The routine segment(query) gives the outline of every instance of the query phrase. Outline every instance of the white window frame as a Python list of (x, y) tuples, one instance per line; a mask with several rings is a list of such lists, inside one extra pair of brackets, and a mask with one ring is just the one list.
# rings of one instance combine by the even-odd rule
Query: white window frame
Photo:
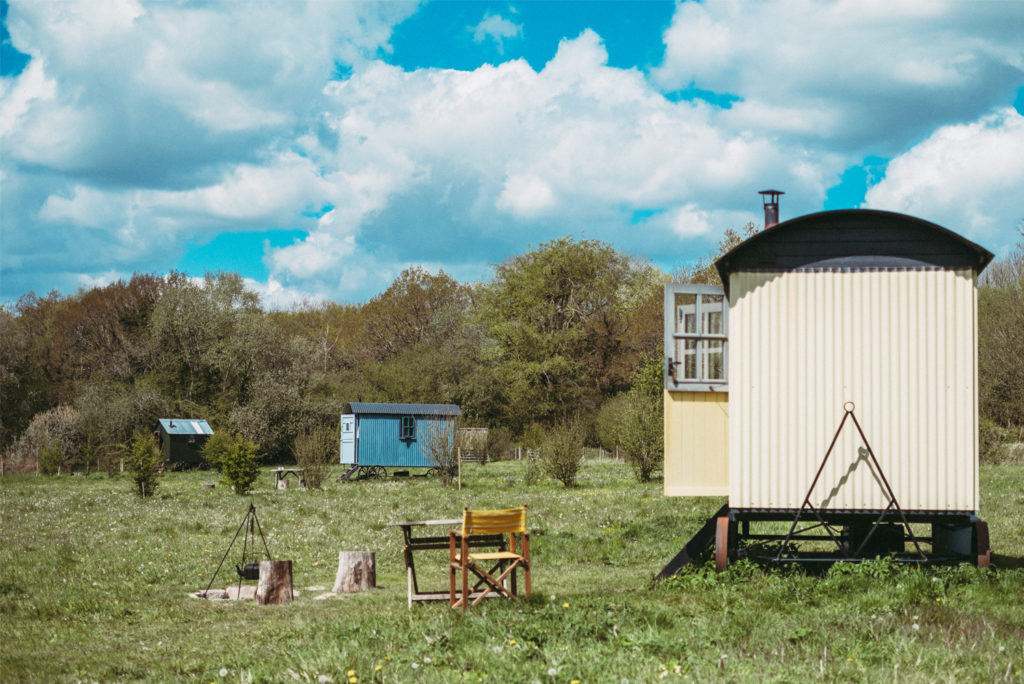
[[(665, 285), (664, 314), (664, 355), (665, 361), (663, 369), (664, 387), (669, 391), (699, 391), (726, 392), (728, 387), (728, 304), (723, 286), (671, 283)], [(680, 294), (695, 294), (695, 332), (677, 331), (676, 297)], [(706, 296), (722, 296), (722, 333), (710, 333), (703, 329), (705, 317), (703, 307)], [(685, 340), (695, 340), (694, 358), (696, 378), (685, 378), (681, 369), (684, 361), (676, 357), (679, 343)], [(705, 362), (711, 342), (720, 342), (722, 347), (722, 378), (706, 378)]]

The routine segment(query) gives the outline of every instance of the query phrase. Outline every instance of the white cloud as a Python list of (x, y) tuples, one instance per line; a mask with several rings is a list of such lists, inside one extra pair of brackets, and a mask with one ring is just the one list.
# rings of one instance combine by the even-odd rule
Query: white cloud
[[(14, 0), (8, 18), (13, 44), (33, 58), (21, 75), (0, 81), (0, 175), (3, 186), (3, 295), (102, 280), (110, 274), (170, 270), (191, 242), (204, 242), (222, 231), (301, 230), (307, 237), (263, 254), (269, 277), (258, 288), (267, 302), (286, 303), (304, 298), (364, 300), (383, 289), (406, 265), (433, 264), (465, 279), (486, 277), (489, 265), (561, 234), (608, 240), (625, 251), (658, 259), (667, 269), (709, 250), (723, 229), (761, 220), (756, 190), (776, 186), (786, 191), (783, 216), (820, 209), (827, 188), (866, 154), (894, 157), (885, 180), (872, 189), (868, 200), (928, 217), (961, 187), (974, 189), (979, 201), (949, 202), (947, 226), (974, 226), (976, 237), (1001, 228), (1020, 187), (1019, 167), (1007, 156), (1020, 132), (1019, 114), (989, 114), (1023, 81), (1016, 4), (838, 2), (680, 3), (666, 36), (666, 62), (653, 73), (610, 67), (603, 39), (590, 29), (560, 43), (554, 57), (538, 72), (522, 59), (467, 70), (404, 69), (379, 61), (395, 25), (415, 10), (415, 4), (300, 2), (263, 5)], [(740, 96), (729, 110), (699, 101), (669, 102), (661, 91), (691, 86)], [(472, 28), (481, 41), (516, 39), (528, 30), (496, 14)]]
[(41, 60), (34, 60), (29, 63), (19, 78), (0, 78), (0, 140), (13, 131), (27, 114), (34, 100), (52, 100), (56, 94), (56, 81), (47, 77)]
[(481, 22), (472, 28), (474, 42), (481, 43), (487, 41), (492, 41), (500, 53), (504, 53), (504, 40), (511, 38), (517, 38), (522, 36), (522, 26), (500, 15), (492, 14), (487, 12)]
[(555, 202), (555, 197), (549, 185), (541, 178), (519, 175), (508, 177), (503, 186), (503, 189), (497, 200), (497, 207), (522, 216), (534, 216), (553, 206)]
[(680, 3), (665, 37), (665, 61), (653, 74), (665, 89), (697, 88), (740, 96), (743, 101), (721, 115), (717, 123), (726, 128), (770, 132), (809, 144), (816, 139), (836, 150), (860, 151), (872, 144), (871, 153), (890, 156), (945, 121), (972, 119), (1005, 102), (1024, 77), (1024, 61), (1018, 28), (1024, 23), (1024, 3), (1007, 2), (968, 3), (940, 0), (926, 2), (843, 0), (822, 3), (809, 0), (774, 0), (752, 3), (735, 0)]
[(1024, 117), (1011, 108), (1002, 108), (971, 123), (941, 127), (926, 139), (889, 163), (884, 179), (869, 189), (865, 199), (865, 206), (902, 212), (930, 219), (950, 229), (980, 242), (996, 252), (1013, 245), (1013, 229), (1024, 217)]

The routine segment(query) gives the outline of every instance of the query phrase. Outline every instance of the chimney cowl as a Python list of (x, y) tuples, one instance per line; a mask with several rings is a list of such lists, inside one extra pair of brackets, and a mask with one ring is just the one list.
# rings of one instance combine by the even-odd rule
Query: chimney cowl
[(764, 228), (767, 229), (779, 223), (778, 198), (785, 193), (779, 190), (769, 189), (758, 192), (763, 197), (764, 211)]

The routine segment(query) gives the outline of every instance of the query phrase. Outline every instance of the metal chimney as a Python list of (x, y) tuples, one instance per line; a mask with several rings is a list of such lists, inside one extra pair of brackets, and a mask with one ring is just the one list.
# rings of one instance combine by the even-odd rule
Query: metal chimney
[(779, 223), (778, 200), (779, 196), (784, 195), (783, 191), (769, 189), (758, 192), (762, 195), (764, 207), (764, 228), (767, 229)]

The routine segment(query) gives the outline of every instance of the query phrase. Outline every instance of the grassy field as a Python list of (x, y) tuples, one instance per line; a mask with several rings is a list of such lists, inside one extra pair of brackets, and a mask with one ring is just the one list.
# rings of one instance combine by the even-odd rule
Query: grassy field
[[(1024, 668), (1024, 466), (982, 467), (982, 515), (990, 524), (996, 566), (988, 571), (965, 567), (919, 571), (881, 563), (839, 567), (823, 577), (768, 571), (742, 563), (719, 575), (702, 566), (655, 586), (650, 579), (724, 501), (717, 499), (672, 499), (661, 496), (660, 483), (637, 485), (625, 464), (589, 460), (574, 491), (552, 483), (526, 487), (522, 462), (468, 466), (461, 492), (423, 477), (329, 484), (324, 491), (275, 490), (266, 471), (252, 497), (236, 497), (223, 485), (204, 490), (212, 473), (168, 473), (151, 501), (136, 498), (127, 479), (16, 476), (0, 478), (0, 681), (70, 681), (385, 682), (440, 681), (548, 682), (760, 681), (1021, 681)], [(400, 533), (389, 522), (457, 516), (462, 507), (499, 507), (528, 504), (534, 559), (534, 595), (526, 602), (489, 601), (466, 617), (436, 602), (407, 608)], [(187, 595), (206, 586), (252, 500), (274, 557), (293, 559), (298, 599), (285, 606), (258, 607), (254, 602), (206, 602)], [(340, 549), (376, 551), (378, 590), (316, 601), (332, 586)], [(421, 583), (446, 587), (444, 551), (419, 560)], [(223, 572), (215, 586), (226, 587), (232, 578)], [(229, 560), (232, 576), (238, 545)]]

